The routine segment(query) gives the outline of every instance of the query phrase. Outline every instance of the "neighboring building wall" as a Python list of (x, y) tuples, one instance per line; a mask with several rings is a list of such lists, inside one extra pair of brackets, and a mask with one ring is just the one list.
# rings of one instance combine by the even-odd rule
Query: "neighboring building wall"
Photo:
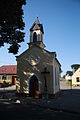
[(0, 83), (4, 83), (4, 81), (7, 83), (12, 83), (12, 75), (6, 75), (6, 79), (3, 79), (3, 75), (0, 75)]
[[(0, 84), (4, 83), (5, 80), (5, 83), (14, 84), (16, 84), (16, 75), (6, 75), (6, 79), (3, 79), (3, 75), (0, 75)], [(14, 82), (13, 80), (14, 78)]]
[(73, 74), (72, 79), (72, 85), (80, 85), (80, 68)]
[(0, 84), (5, 83), (12, 84), (16, 84), (16, 78), (17, 66), (15, 65), (4, 65), (0, 67)]

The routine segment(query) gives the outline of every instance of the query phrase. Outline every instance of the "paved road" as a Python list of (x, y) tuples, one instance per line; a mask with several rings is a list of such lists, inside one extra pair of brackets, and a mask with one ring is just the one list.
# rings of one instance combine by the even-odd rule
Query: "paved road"
[(59, 119), (64, 120), (80, 120), (80, 115), (78, 114), (74, 114), (66, 112), (60, 111), (50, 110), (52, 109), (46, 108), (42, 108), (38, 106), (33, 105), (29, 105), (15, 104), (9, 104), (8, 102), (4, 102), (4, 104), (0, 103), (0, 118), (2, 118), (2, 120), (6, 120), (4, 119), (11, 120), (61, 120)]
[[(42, 100), (30, 99), (32, 98), (27, 99), (29, 98), (24, 99), (24, 100), (23, 104), (13, 103), (10, 101), (6, 99), (0, 99), (0, 116), (3, 120), (7, 119), (8, 120), (61, 120), (59, 119), (64, 120), (80, 120), (80, 90), (78, 89), (74, 89), (71, 91), (69, 87), (68, 90), (65, 86), (65, 83), (63, 83), (61, 87), (60, 85), (62, 91), (60, 95), (59, 96), (59, 97), (49, 100), (48, 99), (46, 103), (46, 101), (41, 99)], [(64, 89), (63, 91), (63, 87), (67, 89), (66, 90)]]

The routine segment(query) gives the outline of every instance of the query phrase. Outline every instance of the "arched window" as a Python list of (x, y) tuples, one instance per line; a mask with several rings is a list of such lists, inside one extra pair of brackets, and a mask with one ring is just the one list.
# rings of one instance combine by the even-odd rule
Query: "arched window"
[(36, 32), (34, 32), (33, 37), (33, 42), (36, 42), (37, 40), (37, 36)]

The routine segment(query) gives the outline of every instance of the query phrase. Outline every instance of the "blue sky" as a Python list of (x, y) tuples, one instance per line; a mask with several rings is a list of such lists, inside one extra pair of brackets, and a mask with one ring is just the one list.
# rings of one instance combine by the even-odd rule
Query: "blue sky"
[[(32, 25), (37, 17), (39, 17), (39, 20), (42, 25), (43, 23), (44, 31), (44, 42), (47, 50), (52, 51), (57, 53), (57, 57), (62, 66), (62, 70), (64, 75), (67, 70), (71, 70), (71, 65), (75, 63), (76, 63), (80, 64), (80, 54), (79, 56), (80, 46), (80, 0), (27, 0), (27, 2), (26, 6), (23, 7), (24, 11), (24, 15), (25, 29), (25, 42), (23, 43), (21, 43), (21, 49), (20, 47), (19, 52), (17, 55), (21, 54), (24, 50), (25, 51), (28, 47), (27, 43), (29, 42), (29, 34), (30, 36), (29, 30)], [(16, 61), (16, 59), (14, 55), (9, 53), (7, 49), (8, 45), (5, 45), (5, 47), (0, 48), (0, 67), (1, 65), (10, 64), (17, 64)]]

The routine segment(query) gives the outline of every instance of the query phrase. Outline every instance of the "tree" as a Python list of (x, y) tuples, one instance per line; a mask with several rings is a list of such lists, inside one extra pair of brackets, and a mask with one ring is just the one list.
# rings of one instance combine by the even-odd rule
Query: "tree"
[(80, 64), (72, 64), (71, 67), (72, 68), (74, 72), (80, 67)]
[(73, 74), (73, 72), (71, 71), (66, 71), (66, 75), (72, 76)]
[(23, 42), (24, 40), (24, 35), (25, 35), (23, 31), (24, 29), (25, 23), (24, 25), (23, 18), (23, 11), (22, 6), (26, 4), (26, 0), (0, 0), (0, 47), (4, 46), (4, 43), (6, 43), (10, 45), (9, 49), (8, 47), (9, 53), (17, 54), (18, 50), (20, 46), (19, 43)]

